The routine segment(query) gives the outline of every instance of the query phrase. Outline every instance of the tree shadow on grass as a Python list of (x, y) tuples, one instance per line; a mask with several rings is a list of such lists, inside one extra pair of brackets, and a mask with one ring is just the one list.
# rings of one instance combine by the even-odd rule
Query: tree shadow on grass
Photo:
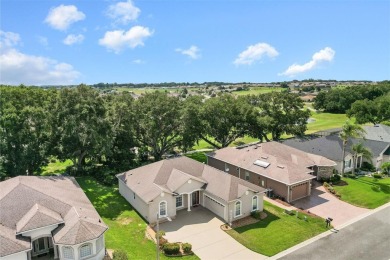
[(371, 182), (366, 180), (361, 179), (357, 179), (356, 181), (362, 183), (372, 186), (379, 186), (381, 191), (386, 194), (390, 194), (390, 186), (389, 184), (379, 183), (379, 180), (375, 179)]

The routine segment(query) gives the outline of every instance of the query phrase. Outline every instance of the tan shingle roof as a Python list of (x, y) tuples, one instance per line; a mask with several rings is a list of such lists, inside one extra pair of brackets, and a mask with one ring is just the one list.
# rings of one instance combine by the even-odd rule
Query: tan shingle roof
[[(277, 142), (268, 142), (241, 148), (241, 149), (233, 147), (224, 148), (208, 154), (209, 156), (239, 167), (264, 176), (286, 184), (291, 184), (314, 178), (315, 177), (307, 174), (312, 171), (306, 167), (317, 165), (326, 166), (335, 166), (334, 162), (321, 156), (310, 154)], [(267, 167), (263, 167), (253, 164), (257, 159), (270, 165)]]
[[(91, 203), (73, 177), (64, 177), (60, 176), (56, 177), (19, 176), (0, 183), (0, 225), (1, 225), (13, 231), (13, 233), (2, 232), (6, 229), (0, 229), (1, 243), (10, 243), (9, 247), (0, 248), (0, 256), (8, 255), (14, 252), (18, 252), (18, 243), (11, 245), (13, 241), (20, 241), (20, 236), (15, 236), (16, 232), (22, 233), (29, 230), (62, 222), (63, 219), (64, 224), (60, 224), (53, 232), (55, 242), (57, 243), (63, 239), (70, 244), (74, 242), (83, 242), (100, 236), (107, 228)], [(67, 232), (78, 223), (77, 222), (87, 221), (92, 224), (87, 224), (89, 229), (77, 229), (77, 232)]]
[(264, 189), (256, 185), (250, 183), (246, 181), (225, 173), (210, 166), (201, 163), (187, 157), (179, 157), (165, 160), (154, 163), (117, 175), (118, 179), (122, 180), (127, 186), (146, 202), (149, 202), (158, 196), (165, 189), (172, 193), (189, 179), (193, 179), (205, 183), (205, 190), (225, 201), (228, 202), (238, 198), (248, 189), (257, 192), (264, 192)]

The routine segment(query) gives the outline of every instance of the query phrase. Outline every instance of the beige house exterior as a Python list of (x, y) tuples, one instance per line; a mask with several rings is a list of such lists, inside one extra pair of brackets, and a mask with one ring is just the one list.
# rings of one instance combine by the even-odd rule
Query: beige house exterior
[(309, 196), (311, 192), (311, 180), (323, 177), (330, 177), (335, 163), (332, 161), (320, 156), (303, 152), (277, 142), (269, 142), (265, 143), (260, 143), (238, 147), (229, 147), (218, 150), (208, 154), (207, 159), (207, 164), (232, 175), (240, 179), (243, 179), (268, 190), (272, 190), (273, 194), (277, 195), (290, 202)]
[(202, 206), (208, 209), (228, 223), (250, 215), (251, 211), (259, 210), (263, 211), (263, 197), (265, 189), (201, 163), (186, 157), (177, 157), (172, 159), (168, 159), (157, 162), (126, 172), (117, 175), (119, 186), (119, 192), (138, 212), (148, 223), (155, 223), (158, 219), (163, 221), (168, 218), (175, 219), (177, 211), (182, 210), (191, 211), (192, 207)]
[(105, 255), (105, 249), (104, 232), (108, 229), (76, 181), (73, 177), (54, 177), (20, 176), (0, 182), (0, 260), (7, 260), (40, 259), (44, 254), (51, 259), (81, 259), (102, 260)]

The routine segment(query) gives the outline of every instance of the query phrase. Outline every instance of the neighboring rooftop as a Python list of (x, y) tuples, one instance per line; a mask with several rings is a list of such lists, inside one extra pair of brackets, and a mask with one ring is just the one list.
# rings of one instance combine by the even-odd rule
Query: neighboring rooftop
[(265, 192), (265, 189), (233, 176), (225, 173), (210, 166), (201, 163), (187, 157), (178, 157), (170, 159), (166, 159), (116, 175), (121, 180), (142, 199), (146, 202), (150, 202), (163, 192), (174, 193), (176, 189), (181, 186), (190, 179), (199, 181), (204, 183), (205, 190), (225, 201), (228, 202), (241, 197), (245, 191), (250, 190), (257, 192)]
[[(319, 155), (335, 161), (341, 161), (342, 155), (342, 148), (343, 146), (342, 141), (338, 135), (332, 135), (320, 137), (312, 135), (299, 138), (294, 138), (283, 141), (283, 145), (284, 144), (302, 151)], [(389, 143), (379, 141), (359, 139), (349, 139), (346, 149), (346, 154), (351, 154), (351, 146), (360, 142), (366, 147), (370, 149), (374, 157), (378, 157), (382, 153), (389, 147)]]
[(0, 183), (0, 257), (30, 249), (29, 239), (20, 235), (34, 229), (59, 224), (59, 225), (53, 232), (53, 238), (55, 243), (74, 245), (97, 238), (107, 230), (107, 226), (103, 222), (95, 209), (73, 177), (64, 177), (60, 176), (52, 177), (24, 176), (20, 176), (1, 182)]
[(286, 184), (291, 184), (315, 178), (316, 177), (308, 174), (313, 171), (307, 168), (315, 165), (320, 166), (335, 166), (334, 162), (321, 156), (304, 152), (299, 150), (277, 142), (267, 142), (265, 143), (261, 143), (237, 147), (227, 147), (208, 154), (209, 156), (225, 162), (264, 176)]
[(363, 126), (364, 130), (366, 131), (365, 138), (365, 139), (372, 140), (381, 141), (390, 143), (390, 126), (385, 125), (381, 124), (377, 124), (379, 125), (369, 126)]

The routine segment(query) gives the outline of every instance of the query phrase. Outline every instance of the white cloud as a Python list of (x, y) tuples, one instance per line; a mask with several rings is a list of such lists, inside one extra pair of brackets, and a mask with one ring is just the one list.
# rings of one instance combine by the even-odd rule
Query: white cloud
[(328, 47), (326, 47), (313, 55), (311, 60), (305, 64), (301, 65), (294, 63), (293, 65), (289, 66), (287, 70), (282, 73), (280, 73), (277, 75), (294, 76), (297, 74), (305, 72), (313, 69), (319, 64), (322, 62), (330, 62), (334, 59), (335, 52), (332, 48)]
[(235, 65), (250, 65), (262, 59), (264, 55), (266, 55), (271, 58), (278, 56), (279, 54), (274, 47), (266, 43), (258, 43), (254, 45), (251, 45), (245, 50), (238, 55), (234, 62)]
[(197, 46), (193, 45), (188, 49), (182, 49), (178, 48), (174, 51), (176, 51), (184, 55), (186, 55), (192, 59), (196, 59), (200, 58), (200, 50)]
[(60, 30), (65, 30), (73, 23), (85, 19), (85, 14), (77, 9), (77, 7), (73, 5), (61, 5), (59, 6), (51, 9), (49, 12), (48, 16), (46, 17), (45, 22), (55, 29)]
[(21, 42), (20, 35), (16, 33), (10, 32), (5, 32), (1, 30), (0, 31), (0, 49), (4, 49), (13, 47), (17, 45)]
[(132, 49), (138, 46), (143, 46), (145, 41), (148, 37), (152, 36), (153, 32), (149, 28), (141, 26), (134, 26), (127, 31), (121, 30), (107, 31), (103, 38), (99, 39), (99, 44), (106, 47), (108, 49), (118, 53), (127, 47), (132, 48)]
[(133, 63), (138, 64), (143, 64), (146, 62), (140, 59), (136, 59), (132, 61)]
[(115, 22), (124, 24), (128, 24), (129, 22), (137, 19), (141, 11), (138, 7), (134, 6), (131, 0), (128, 1), (115, 3), (117, 4), (110, 5), (107, 11), (107, 15), (111, 18), (115, 20)]
[(69, 34), (63, 41), (64, 44), (68, 45), (72, 45), (76, 43), (80, 43), (84, 40), (84, 36), (81, 34), (76, 35), (72, 34)]
[(80, 76), (80, 73), (73, 68), (70, 64), (65, 63), (61, 63), (55, 60), (46, 57), (29, 55), (22, 53), (14, 47), (20, 42), (20, 36), (15, 33), (0, 31), (1, 40), (0, 44), (1, 48), (0, 61), (0, 76), (1, 74), (0, 84), (8, 84), (17, 85), (21, 84), (32, 85), (63, 84), (68, 84), (73, 83), (74, 80)]
[(42, 46), (47, 47), (49, 43), (48, 44), (48, 39), (45, 37), (41, 36), (37, 36), (38, 41)]

